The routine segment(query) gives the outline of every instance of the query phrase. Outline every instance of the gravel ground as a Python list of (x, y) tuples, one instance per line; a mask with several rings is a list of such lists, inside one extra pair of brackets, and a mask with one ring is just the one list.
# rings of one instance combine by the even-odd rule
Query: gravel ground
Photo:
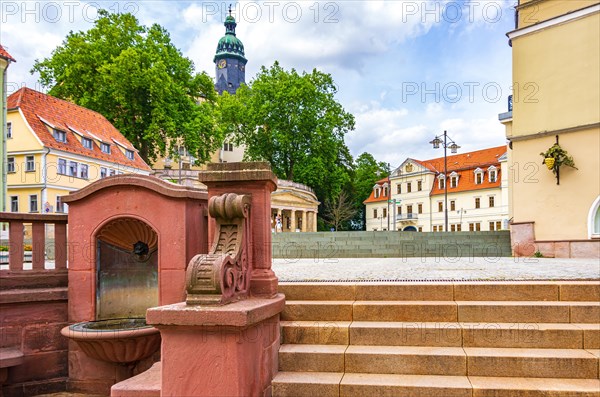
[(600, 259), (561, 259), (539, 258), (462, 258), (458, 259), (436, 258), (341, 258), (324, 260), (306, 259), (273, 259), (273, 268), (280, 281), (358, 281), (448, 280), (600, 280)]

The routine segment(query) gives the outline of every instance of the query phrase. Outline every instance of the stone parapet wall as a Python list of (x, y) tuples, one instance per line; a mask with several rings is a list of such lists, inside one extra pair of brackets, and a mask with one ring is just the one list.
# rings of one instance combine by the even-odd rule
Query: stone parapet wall
[(416, 233), (400, 232), (329, 232), (307, 233), (281, 233), (273, 234), (273, 257), (286, 259), (303, 258), (352, 258), (369, 257), (373, 258), (400, 257), (436, 257), (457, 258), (480, 257), (511, 257), (512, 253), (509, 231), (497, 231), (495, 232)]
[(19, 364), (6, 368), (6, 379), (2, 384), (2, 395), (6, 397), (32, 396), (63, 391), (66, 387), (68, 371), (68, 348), (67, 339), (61, 336), (60, 331), (67, 323), (67, 271), (44, 271), (0, 272), (0, 349), (8, 349), (21, 352), (23, 356)]

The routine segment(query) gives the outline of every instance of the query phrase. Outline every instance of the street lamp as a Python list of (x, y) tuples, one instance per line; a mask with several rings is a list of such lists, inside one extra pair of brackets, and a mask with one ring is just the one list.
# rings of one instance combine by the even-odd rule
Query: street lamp
[[(445, 227), (444, 231), (448, 233), (448, 210), (447, 203), (448, 205), (447, 192), (447, 150), (449, 147), (452, 153), (457, 153), (457, 151), (460, 147), (451, 139), (447, 135), (447, 130), (441, 135), (437, 136), (431, 141), (428, 143), (432, 144), (434, 149), (438, 149), (442, 144), (444, 149), (444, 207), (445, 223)], [(443, 136), (443, 140), (441, 139)]]

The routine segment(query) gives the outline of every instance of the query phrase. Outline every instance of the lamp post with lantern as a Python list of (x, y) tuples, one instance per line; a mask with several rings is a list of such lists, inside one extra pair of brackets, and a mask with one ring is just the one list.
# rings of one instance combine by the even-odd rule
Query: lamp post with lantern
[(447, 149), (449, 148), (454, 155), (460, 147), (452, 139), (448, 137), (446, 129), (442, 135), (437, 136), (431, 141), (428, 143), (432, 144), (434, 149), (438, 149), (442, 144), (444, 149), (444, 206), (445, 226), (444, 231), (448, 233), (448, 210), (447, 203), (448, 205), (447, 190)]

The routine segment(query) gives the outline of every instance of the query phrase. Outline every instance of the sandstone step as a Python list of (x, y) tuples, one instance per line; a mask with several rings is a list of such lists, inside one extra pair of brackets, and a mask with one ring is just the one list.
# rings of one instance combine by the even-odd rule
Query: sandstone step
[(315, 372), (345, 372), (344, 354), (347, 348), (347, 345), (329, 345), (285, 344), (280, 346), (279, 355), (279, 371), (296, 372), (306, 371)]
[(351, 321), (281, 321), (281, 342), (288, 344), (318, 344), (331, 345), (329, 344), (339, 345), (343, 344), (348, 345), (349, 341), (348, 331)]
[(313, 372), (279, 372), (272, 381), (272, 396), (281, 397), (339, 397), (340, 393), (339, 386), (344, 374), (327, 372), (323, 373)]
[(273, 397), (296, 397), (335, 396), (352, 397), (373, 396), (406, 397), (424, 396), (433, 397), (535, 397), (600, 397), (600, 379), (568, 379), (499, 377), (416, 375), (393, 375), (389, 374), (333, 373), (279, 372), (273, 382)]
[(111, 388), (111, 397), (159, 397), (161, 394), (161, 362), (157, 362), (148, 370), (130, 378), (115, 384)]
[(350, 324), (349, 331), (349, 339), (351, 345), (378, 345), (411, 346), (462, 347), (462, 330), (460, 324), (455, 322), (390, 322), (368, 321), (355, 321)]
[(340, 396), (350, 397), (369, 396), (404, 397), (426, 396), (431, 397), (471, 397), (471, 384), (466, 376), (413, 375), (370, 374), (356, 373), (345, 373), (340, 384)]
[[(600, 325), (559, 323), (555, 324), (541, 323), (468, 323), (446, 322), (386, 322), (356, 321), (351, 323), (348, 330), (350, 344), (355, 345), (429, 346), (500, 347), (537, 348), (596, 348), (600, 333)], [(590, 333), (586, 340), (586, 332)]]
[(281, 316), (281, 320), (292, 321), (306, 321), (313, 320), (336, 321), (352, 321), (352, 310), (353, 303), (350, 301), (295, 301), (287, 300)]
[(287, 300), (317, 300), (328, 301), (332, 300), (365, 301), (445, 301), (560, 301), (583, 302), (600, 302), (600, 282), (453, 282), (443, 283), (409, 282), (398, 283), (382, 282), (349, 284), (345, 283), (280, 283), (279, 292), (284, 293)]
[(463, 349), (468, 357), (467, 372), (469, 376), (525, 377), (552, 378), (562, 378), (583, 379), (598, 378), (598, 357), (587, 351), (580, 349), (533, 349), (511, 348), (473, 348), (467, 347)]
[(419, 375), (466, 375), (467, 363), (467, 358), (463, 349), (459, 347), (424, 347), (402, 346), (362, 346), (352, 345), (347, 348), (344, 356), (346, 373), (398, 374)]
[(564, 301), (552, 302), (543, 302), (505, 301), (501, 302), (493, 301), (457, 301), (458, 309), (458, 321), (463, 322), (487, 322), (550, 323), (589, 323), (598, 322), (600, 318), (600, 302), (568, 302)]
[(579, 324), (557, 323), (461, 323), (464, 347), (527, 348), (581, 349), (585, 347), (584, 340), (584, 331)]
[(353, 320), (360, 321), (399, 321), (403, 322), (412, 321), (435, 322), (448, 322), (457, 321), (457, 306), (455, 302), (449, 301), (355, 301), (353, 308)]
[(600, 396), (600, 381), (592, 379), (560, 379), (538, 378), (518, 378), (496, 377), (485, 377), (469, 376), (468, 378), (473, 388), (473, 397), (557, 397), (596, 397)]

